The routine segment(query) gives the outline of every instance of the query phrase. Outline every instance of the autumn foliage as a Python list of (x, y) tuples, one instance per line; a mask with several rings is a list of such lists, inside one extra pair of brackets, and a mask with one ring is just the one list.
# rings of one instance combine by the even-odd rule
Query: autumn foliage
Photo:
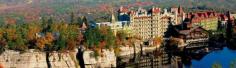
[(54, 22), (53, 19), (54, 18), (44, 17), (41, 22), (22, 23), (14, 23), (12, 22), (17, 22), (19, 21), (14, 21), (14, 17), (13, 19), (9, 18), (10, 19), (6, 18), (6, 22), (1, 25), (5, 25), (2, 27), (0, 27), (0, 48), (1, 52), (7, 49), (17, 50), (24, 51), (28, 49), (33, 49), (31, 48), (38, 49), (44, 51), (58, 51), (69, 50), (73, 50), (79, 45), (81, 45), (84, 39), (83, 33), (81, 32), (79, 24), (71, 24), (63, 22)]
[(27, 33), (27, 40), (35, 40), (37, 37), (37, 35), (35, 34), (40, 33), (41, 29), (42, 30), (40, 26), (38, 24), (30, 23), (33, 24), (28, 27), (29, 29)]
[(37, 40), (36, 44), (39, 49), (44, 49), (46, 45), (49, 46), (51, 46), (54, 39), (53, 35), (51, 34), (53, 33), (46, 33), (46, 35), (45, 36), (38, 39)]
[(153, 44), (155, 45), (159, 45), (163, 42), (163, 38), (161, 37), (155, 37), (153, 40)]
[[(6, 49), (8, 49), (24, 51), (28, 49), (37, 49), (43, 51), (57, 51), (74, 50), (79, 46), (83, 45), (83, 46), (96, 51), (100, 51), (102, 49), (109, 49), (118, 48), (120, 44), (121, 45), (132, 45), (133, 41), (133, 39), (131, 38), (127, 39), (127, 34), (123, 31), (119, 31), (116, 33), (117, 35), (114, 34), (112, 29), (109, 27), (98, 27), (92, 28), (87, 26), (90, 25), (87, 21), (86, 16), (82, 19), (78, 18), (76, 18), (80, 20), (74, 20), (74, 21), (70, 23), (62, 22), (55, 22), (53, 18), (51, 17), (43, 17), (41, 21), (29, 23), (19, 23), (7, 24), (3, 24), (4, 26), (0, 28), (0, 50), (2, 51)], [(86, 28), (81, 28), (81, 25), (86, 26)]]

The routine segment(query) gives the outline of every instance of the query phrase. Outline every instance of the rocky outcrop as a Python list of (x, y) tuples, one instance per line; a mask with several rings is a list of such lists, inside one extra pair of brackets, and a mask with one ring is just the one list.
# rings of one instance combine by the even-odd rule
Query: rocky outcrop
[(48, 68), (47, 62), (51, 65), (51, 68), (79, 68), (78, 61), (77, 63), (76, 57), (76, 53), (78, 52), (74, 51), (76, 52), (68, 52), (62, 53), (54, 52), (50, 53), (49, 57), (48, 57), (50, 62), (48, 62), (46, 60), (47, 56), (46, 58), (46, 53), (44, 52), (40, 52), (32, 50), (26, 51), (28, 52), (21, 53), (17, 51), (10, 50), (6, 50), (5, 52), (0, 55), (0, 65), (4, 67), (5, 68)]
[(78, 68), (79, 67), (76, 57), (76, 53), (78, 52), (66, 52), (62, 53), (54, 52), (50, 54), (49, 60), (52, 67), (50, 68)]
[(120, 51), (118, 55), (116, 56), (127, 56), (132, 54), (141, 52), (142, 46), (141, 48), (142, 42), (140, 40), (136, 40), (136, 43), (135, 41), (134, 46), (123, 46), (119, 47)]
[(46, 57), (45, 58), (45, 53), (41, 52), (32, 52), (32, 50), (28, 52), (24, 53), (21, 54), (20, 52), (11, 50), (6, 50), (5, 52), (0, 55), (0, 64), (5, 68), (47, 68)]
[(124, 47), (120, 47), (120, 54), (119, 52), (118, 56), (125, 56), (130, 55), (135, 53), (139, 53), (141, 50), (141, 48), (137, 46), (134, 47), (136, 48), (132, 47), (126, 47), (122, 46)]
[(102, 56), (93, 56), (94, 52), (94, 51), (87, 50), (89, 51), (84, 51), (83, 57), (84, 59), (85, 67), (88, 68), (107, 68), (116, 67), (116, 57), (114, 51), (115, 50), (103, 49), (102, 50)]

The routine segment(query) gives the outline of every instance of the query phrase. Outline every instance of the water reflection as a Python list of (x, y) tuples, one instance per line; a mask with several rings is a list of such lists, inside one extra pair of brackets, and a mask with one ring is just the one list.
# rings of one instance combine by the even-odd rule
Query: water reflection
[[(164, 48), (161, 48), (151, 52), (145, 52), (137, 54), (134, 54), (122, 57), (118, 57), (117, 65), (123, 67), (121, 68), (128, 67), (136, 67), (138, 66), (140, 68), (139, 66), (148, 67), (158, 67), (164, 68), (162, 67), (175, 68), (212, 68), (212, 66), (219, 66), (223, 68), (236, 68), (236, 50), (230, 50), (233, 48), (230, 48), (222, 46), (223, 47), (205, 47), (189, 49), (182, 49), (172, 50), (170, 49), (168, 50)], [(148, 62), (148, 63), (146, 62), (147, 60)], [(149, 62), (150, 60), (150, 64)]]
[(195, 68), (211, 68), (214, 64), (218, 64), (224, 68), (230, 68), (231, 65), (231, 68), (233, 64), (234, 66), (234, 68), (235, 68), (235, 64), (236, 65), (234, 62), (236, 62), (236, 51), (228, 49), (229, 48), (225, 47), (221, 50), (217, 50), (213, 51), (210, 53), (206, 55), (200, 60), (193, 59), (190, 67)]

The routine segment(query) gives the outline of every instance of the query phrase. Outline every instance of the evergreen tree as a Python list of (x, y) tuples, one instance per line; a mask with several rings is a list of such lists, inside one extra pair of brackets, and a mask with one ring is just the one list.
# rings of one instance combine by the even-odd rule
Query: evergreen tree
[(98, 29), (99, 28), (88, 28), (85, 33), (85, 45), (88, 45), (86, 46), (90, 48), (97, 47), (98, 47), (99, 41), (100, 43), (101, 35)]
[(75, 17), (73, 12), (71, 12), (70, 19), (70, 23), (74, 23), (74, 19)]
[(107, 30), (108, 34), (107, 32), (105, 40), (107, 42), (106, 47), (106, 48), (110, 48), (114, 46), (115, 44), (115, 37), (111, 29), (109, 27)]
[(85, 25), (90, 25), (88, 22), (87, 18), (84, 16), (82, 20), (84, 22), (81, 22), (87, 24)]
[(83, 21), (81, 17), (79, 17), (77, 18), (77, 22), (80, 28), (81, 26), (82, 28)]
[(226, 32), (227, 30), (227, 39), (230, 39), (232, 36), (232, 22), (230, 18), (230, 13), (229, 10), (226, 14), (228, 18)]

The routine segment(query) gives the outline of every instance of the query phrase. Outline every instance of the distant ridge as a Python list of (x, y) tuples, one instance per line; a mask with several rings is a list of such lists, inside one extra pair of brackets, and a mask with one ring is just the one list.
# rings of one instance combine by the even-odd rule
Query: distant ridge
[(46, 3), (50, 4), (55, 3), (70, 3), (82, 5), (87, 6), (96, 6), (102, 4), (114, 4), (118, 6), (119, 5), (126, 5), (130, 7), (131, 6), (148, 6), (153, 5), (163, 7), (169, 7), (181, 5), (181, 6), (191, 8), (217, 8), (221, 9), (236, 10), (236, 0), (0, 0), (0, 4), (17, 4), (21, 4), (30, 3), (36, 1), (40, 1), (42, 3)]

